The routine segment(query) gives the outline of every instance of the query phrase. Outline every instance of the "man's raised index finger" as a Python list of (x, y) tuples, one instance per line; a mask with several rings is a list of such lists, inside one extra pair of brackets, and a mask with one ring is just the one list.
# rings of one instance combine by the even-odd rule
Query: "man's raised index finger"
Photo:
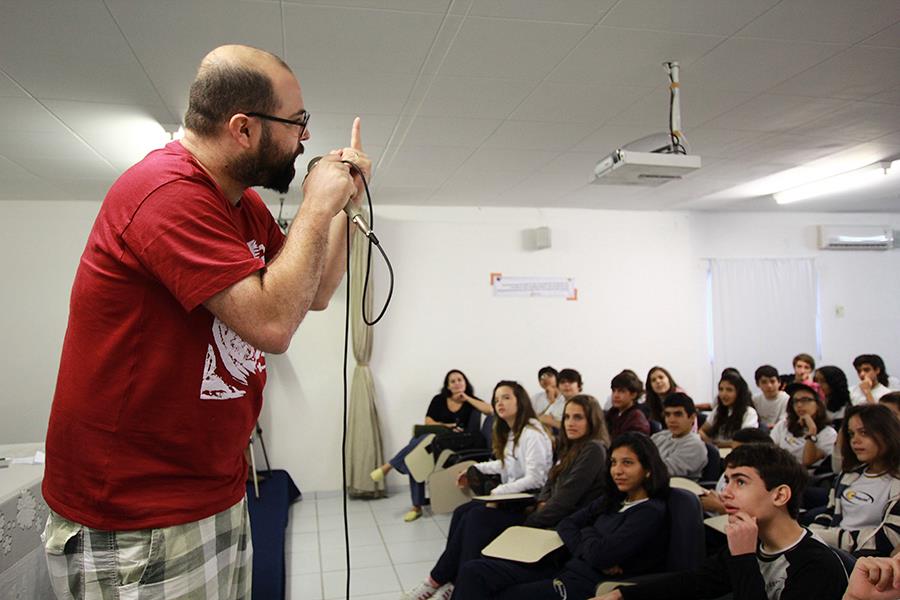
[(358, 150), (362, 150), (361, 139), (361, 121), (360, 117), (356, 117), (353, 123), (351, 133), (351, 148)]

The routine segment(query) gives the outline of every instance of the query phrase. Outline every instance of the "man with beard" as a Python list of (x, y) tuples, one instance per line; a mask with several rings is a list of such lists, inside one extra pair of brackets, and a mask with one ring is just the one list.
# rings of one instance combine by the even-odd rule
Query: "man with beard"
[(346, 221), (340, 210), (362, 189), (341, 159), (354, 161), (368, 177), (371, 165), (361, 148), (359, 119), (353, 123), (350, 145), (323, 158), (304, 183), (304, 199), (288, 235), (283, 235), (252, 185), (286, 192), (294, 174), (293, 164), (309, 134), (301, 89), (289, 67), (275, 55), (245, 46), (221, 46), (205, 57), (190, 90), (185, 139), (153, 152), (127, 171), (110, 188), (90, 234), (73, 283), (69, 319), (49, 425), (43, 494), (51, 510), (43, 538), (54, 588), (60, 599), (129, 597), (249, 599), (252, 551), (245, 497), (246, 465), (243, 452), (261, 407), (265, 373), (264, 352), (284, 352), (307, 311), (324, 309), (344, 274)]

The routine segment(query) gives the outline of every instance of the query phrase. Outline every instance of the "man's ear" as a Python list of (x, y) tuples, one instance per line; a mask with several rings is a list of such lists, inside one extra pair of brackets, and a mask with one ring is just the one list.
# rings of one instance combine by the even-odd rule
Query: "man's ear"
[(777, 507), (781, 507), (786, 506), (792, 497), (792, 491), (789, 485), (783, 484), (773, 489), (770, 493), (773, 503)]
[(251, 145), (251, 140), (254, 134), (252, 122), (245, 114), (237, 113), (231, 117), (227, 123), (226, 127), (229, 137), (234, 140), (237, 144), (246, 149), (249, 149)]

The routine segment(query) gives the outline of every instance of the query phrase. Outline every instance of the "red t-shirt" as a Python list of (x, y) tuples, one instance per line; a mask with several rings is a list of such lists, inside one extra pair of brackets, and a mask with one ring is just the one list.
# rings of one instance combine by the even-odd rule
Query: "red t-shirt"
[(260, 410), (266, 375), (264, 355), (239, 337), (201, 304), (213, 295), (264, 267), (280, 249), (285, 238), (257, 193), (247, 189), (237, 206), (232, 205), (191, 155), (175, 141), (126, 171), (112, 186), (98, 214), (77, 271), (70, 300), (70, 313), (49, 425), (43, 494), (51, 509), (73, 521), (101, 530), (126, 530), (165, 527), (197, 520), (224, 510), (240, 500), (245, 492), (246, 465), (242, 454)]

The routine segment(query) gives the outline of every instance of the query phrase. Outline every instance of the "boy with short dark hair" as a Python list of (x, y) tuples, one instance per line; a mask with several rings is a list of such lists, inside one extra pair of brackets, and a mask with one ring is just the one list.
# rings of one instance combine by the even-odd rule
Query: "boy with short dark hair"
[(726, 525), (727, 547), (709, 558), (697, 570), (654, 577), (636, 585), (621, 588), (603, 596), (598, 600), (685, 599), (713, 599), (732, 592), (734, 600), (840, 600), (847, 586), (848, 578), (842, 562), (826, 544), (797, 523), (801, 496), (808, 479), (806, 471), (787, 451), (771, 445), (750, 444), (734, 449), (726, 459), (727, 485), (723, 495), (730, 522)]
[(661, 457), (668, 468), (670, 476), (683, 477), (694, 480), (699, 480), (708, 460), (706, 446), (697, 433), (691, 432), (696, 416), (696, 410), (692, 399), (684, 393), (676, 392), (666, 396), (663, 402), (663, 410), (666, 429), (653, 434), (651, 438), (658, 448)]
[(883, 359), (878, 354), (864, 354), (854, 358), (853, 365), (857, 372), (859, 379), (859, 383), (850, 388), (850, 397), (853, 405), (874, 404), (883, 396), (891, 392), (889, 388), (889, 379)]
[(760, 422), (765, 424), (771, 430), (784, 416), (789, 398), (788, 394), (780, 389), (781, 385), (777, 369), (770, 365), (763, 365), (756, 369), (755, 376), (756, 385), (760, 389), (761, 393), (752, 397), (752, 402), (758, 413)]
[(644, 392), (643, 383), (634, 371), (627, 369), (617, 375), (611, 380), (612, 406), (606, 413), (607, 425), (612, 439), (628, 431), (634, 431), (649, 435), (650, 431), (649, 421), (637, 405), (637, 401)]

